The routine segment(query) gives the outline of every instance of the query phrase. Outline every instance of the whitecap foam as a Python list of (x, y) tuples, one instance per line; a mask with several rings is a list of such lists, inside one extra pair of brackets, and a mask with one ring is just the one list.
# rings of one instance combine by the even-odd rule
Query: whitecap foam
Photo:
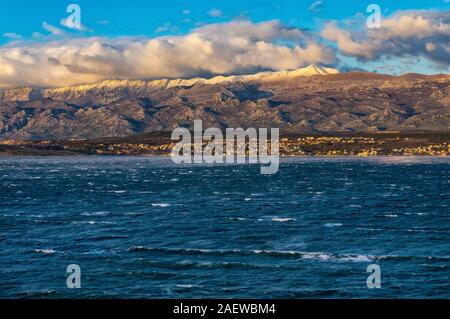
[(374, 260), (374, 256), (364, 255), (357, 255), (359, 254), (353, 255), (349, 254), (337, 255), (326, 253), (304, 253), (302, 257), (306, 259), (313, 259), (321, 261), (339, 261), (360, 262), (370, 262)]
[(74, 221), (71, 223), (76, 224), (87, 224), (91, 225), (100, 224), (106, 224), (110, 225), (111, 224), (115, 224), (114, 222), (104, 221), (98, 221), (93, 220), (89, 221)]
[(343, 261), (362, 262), (370, 262), (374, 260), (375, 259), (373, 256), (363, 255), (351, 255), (349, 256), (341, 256), (340, 255), (339, 260)]
[(195, 287), (193, 285), (185, 284), (177, 284), (179, 285), (175, 285), (179, 288), (191, 288)]
[(356, 254), (337, 254), (322, 252), (311, 252), (275, 250), (250, 250), (228, 249), (223, 250), (221, 249), (210, 249), (188, 248), (156, 248), (144, 246), (134, 246), (128, 249), (130, 251), (160, 251), (174, 253), (187, 253), (222, 254), (246, 254), (244, 255), (253, 254), (263, 255), (284, 256), (282, 255), (296, 257), (307, 260), (311, 260), (331, 262), (370, 262), (381, 258), (376, 256)]
[(329, 227), (331, 228), (336, 227), (340, 227), (344, 225), (341, 223), (328, 223), (324, 224), (325, 227)]
[(38, 253), (49, 254), (54, 254), (56, 251), (52, 249), (34, 249), (33, 251)]
[(183, 288), (187, 289), (194, 288), (199, 288), (203, 287), (201, 285), (187, 284), (177, 284), (176, 287), (179, 288)]
[(105, 216), (110, 214), (110, 212), (104, 211), (100, 211), (96, 212), (84, 212), (79, 215), (86, 216)]
[(349, 262), (369, 262), (374, 260), (376, 257), (368, 255), (350, 254), (334, 254), (322, 252), (312, 252), (290, 251), (268, 250), (253, 250), (253, 253), (258, 254), (269, 254), (292, 255), (299, 255), (302, 259), (322, 261), (326, 261)]
[(247, 220), (247, 218), (241, 217), (230, 217), (229, 220), (234, 220), (243, 221)]
[(155, 207), (168, 207), (171, 205), (167, 203), (152, 203), (151, 205)]
[(278, 217), (274, 217), (270, 219), (275, 222), (289, 222), (294, 221), (297, 219), (291, 218), (286, 218)]

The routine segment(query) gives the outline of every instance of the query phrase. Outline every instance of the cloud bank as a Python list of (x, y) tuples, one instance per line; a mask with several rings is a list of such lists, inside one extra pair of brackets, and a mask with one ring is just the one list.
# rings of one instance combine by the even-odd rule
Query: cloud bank
[(390, 17), (382, 20), (381, 28), (377, 29), (367, 29), (363, 32), (351, 31), (347, 29), (340, 28), (336, 22), (331, 22), (326, 25), (321, 34), (324, 38), (336, 43), (341, 53), (348, 56), (356, 57), (363, 60), (372, 60), (384, 57), (420, 56), (438, 64), (442, 67), (448, 69), (450, 62), (450, 11), (401, 11), (394, 14)]
[(0, 87), (32, 86), (36, 87), (52, 87), (94, 82), (105, 79), (117, 78), (136, 79), (190, 77), (207, 74), (227, 74), (262, 69), (282, 70), (295, 68), (311, 63), (334, 63), (334, 51), (306, 37), (300, 30), (287, 28), (277, 21), (254, 23), (247, 21), (236, 21), (228, 23), (208, 25), (197, 29), (186, 35), (159, 37), (151, 39), (121, 38), (112, 39), (95, 37), (78, 39), (67, 39), (45, 43), (25, 43), (0, 47)]
[(277, 21), (254, 23), (247, 21), (236, 21), (206, 25), (180, 36), (162, 36), (154, 38), (132, 38), (128, 37), (112, 38), (101, 37), (73, 38), (67, 33), (46, 23), (42, 27), (52, 34), (45, 41), (35, 42), (26, 41), (17, 36), (8, 35), (14, 41), (0, 48), (0, 88), (21, 86), (44, 87), (54, 87), (96, 82), (101, 80), (118, 78), (124, 79), (185, 78), (211, 75), (248, 73), (264, 70), (287, 70), (305, 66), (311, 63), (334, 65), (339, 62), (338, 54), (356, 58), (360, 61), (375, 61), (382, 58), (413, 57), (426, 59), (448, 73), (450, 62), (450, 11), (401, 11), (382, 19), (382, 27), (378, 29), (367, 29), (363, 18), (356, 26), (348, 21), (326, 23), (320, 31), (315, 34), (286, 26)]

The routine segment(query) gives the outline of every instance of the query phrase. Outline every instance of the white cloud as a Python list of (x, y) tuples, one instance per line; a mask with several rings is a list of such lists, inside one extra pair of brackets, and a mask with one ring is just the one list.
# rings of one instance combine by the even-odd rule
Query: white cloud
[(15, 40), (23, 38), (22, 37), (22, 36), (16, 33), (4, 33), (3, 36), (7, 38)]
[(52, 34), (53, 35), (63, 35), (66, 33), (63, 30), (52, 25), (47, 23), (48, 22), (43, 22), (42, 25), (43, 29)]
[[(91, 32), (93, 31), (86, 26), (87, 25), (81, 24), (80, 28), (74, 28), (67, 25), (67, 20), (68, 19), (64, 18), (60, 20), (60, 25), (64, 26), (66, 28), (70, 28), (68, 29), (84, 32)], [(105, 25), (109, 23), (108, 21), (103, 20), (101, 21), (97, 21), (97, 24)], [(59, 30), (63, 32), (65, 31), (61, 30)]]
[[(39, 87), (50, 87), (88, 83), (111, 78), (138, 79), (190, 77), (221, 74), (249, 73), (261, 70), (281, 70), (294, 69), (311, 63), (331, 64), (336, 62), (336, 52), (348, 57), (357, 57), (361, 62), (378, 61), (395, 58), (413, 58), (432, 62), (444, 72), (450, 69), (450, 16), (448, 11), (425, 11), (401, 11), (382, 19), (382, 27), (378, 29), (365, 29), (365, 17), (359, 17), (361, 28), (357, 30), (355, 21), (332, 22), (325, 25), (321, 33), (322, 39), (316, 34), (285, 26), (277, 21), (254, 23), (245, 20), (203, 25), (185, 35), (134, 38), (128, 37), (113, 38), (95, 37), (71, 38), (75, 36), (44, 22), (43, 26), (51, 35), (34, 34), (35, 41), (16, 40), (0, 47), (0, 87), (34, 86)], [(158, 28), (157, 32), (176, 31), (176, 26), (167, 23)], [(324, 39), (335, 43), (337, 48), (324, 46)], [(15, 37), (12, 32), (9, 37)]]
[(220, 10), (215, 8), (211, 10), (208, 13), (209, 16), (214, 17), (221, 17), (223, 14), (224, 13)]
[(312, 3), (308, 9), (308, 11), (311, 11), (317, 13), (321, 12), (323, 8), (323, 1), (320, 1), (320, 0)]
[(287, 28), (277, 21), (254, 23), (247, 21), (236, 21), (228, 23), (208, 25), (194, 30), (189, 34), (181, 36), (168, 36), (153, 38), (132, 38), (126, 37), (113, 39), (97, 37), (59, 40), (45, 43), (39, 42), (22, 42), (13, 46), (0, 46), (0, 87), (32, 86), (43, 87), (51, 87), (95, 82), (101, 80), (115, 78), (134, 79), (190, 77), (208, 74), (225, 74), (249, 72), (264, 69), (281, 70), (292, 69), (312, 63), (333, 63), (335, 58), (332, 50), (308, 38), (298, 29)]
[(156, 33), (171, 32), (173, 33), (178, 31), (179, 29), (178, 27), (173, 25), (169, 22), (167, 22), (163, 25), (158, 27), (155, 31)]
[(336, 43), (339, 49), (342, 54), (368, 60), (378, 59), (382, 57), (397, 56), (413, 56), (418, 57), (422, 56), (449, 69), (450, 61), (450, 15), (448, 11), (399, 11), (389, 17), (382, 19), (382, 24), (380, 29), (367, 29), (362, 32), (339, 27), (336, 22), (331, 22), (327, 24), (321, 33), (323, 37)]

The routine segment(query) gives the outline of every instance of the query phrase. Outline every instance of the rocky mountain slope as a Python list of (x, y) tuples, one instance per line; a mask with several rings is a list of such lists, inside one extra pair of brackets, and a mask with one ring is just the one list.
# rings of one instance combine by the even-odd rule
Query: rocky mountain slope
[(188, 79), (140, 81), (113, 80), (87, 85), (54, 89), (39, 89), (25, 88), (0, 90), (0, 139), (74, 139), (132, 135), (146, 132), (171, 130), (179, 125), (190, 127), (194, 119), (203, 119), (206, 127), (278, 127), (285, 130), (302, 133), (325, 132), (400, 131), (428, 130), (433, 131), (449, 131), (450, 119), (450, 75), (427, 76), (412, 74), (396, 77), (371, 73), (340, 73), (336, 70), (313, 65), (305, 68), (292, 71), (264, 72), (251, 75)]

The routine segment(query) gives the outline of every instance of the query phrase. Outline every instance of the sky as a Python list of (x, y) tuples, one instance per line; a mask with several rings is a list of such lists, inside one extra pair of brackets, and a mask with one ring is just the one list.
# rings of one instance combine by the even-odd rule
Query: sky
[[(221, 74), (245, 73), (267, 70), (293, 69), (313, 63), (334, 67), (344, 71), (358, 69), (389, 74), (418, 73), (450, 73), (450, 0), (373, 0), (369, 1), (357, 0), (338, 1), (334, 0), (249, 0), (241, 1), (168, 0), (164, 1), (138, 0), (119, 1), (91, 0), (45, 0), (29, 2), (0, 0), (0, 87), (33, 86), (54, 86), (87, 83), (109, 78), (145, 79), (143, 78), (210, 76)], [(72, 14), (65, 11), (71, 3), (80, 7), (81, 29), (72, 29), (65, 21)], [(367, 18), (373, 13), (366, 10), (370, 4), (377, 4), (381, 11), (380, 28), (368, 29)]]

